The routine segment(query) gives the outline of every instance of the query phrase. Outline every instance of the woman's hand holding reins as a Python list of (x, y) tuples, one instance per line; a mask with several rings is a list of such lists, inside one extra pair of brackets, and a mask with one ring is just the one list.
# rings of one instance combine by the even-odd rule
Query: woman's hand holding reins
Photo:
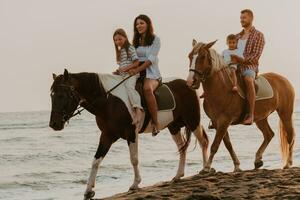
[(140, 72), (139, 71), (136, 67), (135, 69), (131, 69), (127, 72), (131, 75), (134, 75)]

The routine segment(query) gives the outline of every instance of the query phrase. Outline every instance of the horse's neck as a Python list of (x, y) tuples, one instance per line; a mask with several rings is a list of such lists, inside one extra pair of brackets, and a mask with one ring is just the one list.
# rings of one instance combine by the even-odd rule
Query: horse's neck
[(231, 79), (231, 72), (227, 69), (222, 69), (219, 71), (213, 73), (203, 84), (203, 89), (205, 94), (205, 98), (211, 103), (209, 104), (215, 104), (219, 107), (220, 106), (224, 106), (227, 102), (227, 97), (232, 94), (231, 93), (232, 86)]
[(79, 94), (81, 99), (85, 99), (87, 103), (85, 103), (84, 108), (93, 114), (100, 118), (105, 119), (106, 115), (108, 100), (106, 94), (106, 93), (103, 87), (100, 83), (97, 74), (89, 73), (82, 73), (78, 74), (74, 74), (73, 77), (77, 80), (78, 86), (77, 91)]
[(85, 98), (87, 100), (92, 100), (96, 98), (103, 97), (105, 97), (105, 93), (104, 88), (100, 85), (99, 80), (96, 73), (80, 73), (78, 74), (74, 74), (75, 79), (78, 81), (78, 86), (77, 90), (81, 97)]

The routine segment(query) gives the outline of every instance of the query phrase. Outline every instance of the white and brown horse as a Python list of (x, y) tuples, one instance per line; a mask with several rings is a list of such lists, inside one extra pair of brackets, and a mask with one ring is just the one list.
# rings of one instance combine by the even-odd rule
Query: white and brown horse
[[(89, 199), (93, 197), (95, 193), (92, 189), (95, 185), (95, 181), (99, 165), (109, 150), (112, 144), (120, 138), (127, 140), (130, 152), (130, 157), (134, 172), (134, 181), (130, 189), (137, 189), (141, 179), (138, 166), (138, 131), (132, 123), (132, 118), (126, 106), (122, 100), (115, 96), (107, 93), (99, 80), (98, 74), (94, 73), (82, 73), (72, 74), (65, 70), (64, 74), (59, 76), (53, 75), (54, 81), (51, 87), (52, 108), (49, 126), (57, 131), (62, 130), (66, 121), (72, 117), (81, 99), (85, 100), (81, 105), (91, 113), (96, 116), (96, 122), (101, 132), (98, 148), (94, 158), (84, 197), (84, 199)], [(168, 124), (165, 124), (164, 128), (168, 128), (180, 152), (179, 166), (174, 180), (179, 179), (184, 176), (184, 172), (186, 156), (186, 150), (191, 133), (193, 132), (201, 146), (203, 159), (203, 165), (205, 165), (207, 158), (208, 139), (206, 134), (200, 125), (200, 107), (198, 98), (195, 91), (186, 85), (186, 81), (177, 79), (166, 83), (173, 93), (176, 103), (176, 107), (173, 111), (173, 121)], [(181, 133), (182, 126), (186, 128), (187, 139), (185, 139)]]
[[(236, 93), (232, 92), (232, 71), (224, 63), (223, 57), (219, 55), (216, 51), (211, 48), (217, 41), (206, 44), (202, 43), (198, 43), (193, 39), (193, 48), (189, 55), (190, 61), (190, 70), (188, 80), (188, 85), (195, 89), (199, 88), (201, 82), (204, 90), (204, 109), (206, 113), (211, 120), (217, 132), (211, 147), (209, 159), (205, 167), (205, 171), (209, 171), (214, 157), (223, 138), (226, 147), (230, 153), (235, 167), (235, 171), (240, 171), (239, 167), (240, 163), (233, 149), (229, 138), (228, 129), (230, 125), (238, 124), (242, 122), (241, 118), (246, 104), (246, 101)], [(256, 169), (263, 165), (262, 157), (263, 153), (274, 135), (274, 133), (268, 123), (268, 116), (275, 111), (278, 113), (280, 120), (280, 128), (281, 150), (284, 162), (284, 168), (288, 168), (292, 165), (293, 159), (292, 155), (295, 137), (295, 133), (292, 118), (294, 106), (294, 98), (295, 96), (293, 87), (287, 79), (275, 73), (266, 73), (261, 75), (269, 82), (274, 94), (271, 98), (256, 101), (255, 110), (255, 122), (257, 127), (263, 134), (264, 139), (261, 145), (257, 151), (254, 164)]]

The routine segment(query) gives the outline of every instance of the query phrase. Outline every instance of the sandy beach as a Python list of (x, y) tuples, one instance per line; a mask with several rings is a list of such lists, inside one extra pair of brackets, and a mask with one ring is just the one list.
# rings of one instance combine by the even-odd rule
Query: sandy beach
[(177, 182), (166, 182), (158, 183), (152, 186), (143, 188), (137, 191), (130, 191), (126, 193), (121, 193), (105, 199), (108, 200), (123, 200), (134, 199), (138, 200), (147, 199), (181, 199), (190, 200), (194, 199), (197, 200), (212, 199), (210, 200), (219, 199), (276, 199), (280, 200), (287, 199), (300, 200), (300, 167), (296, 167), (285, 170), (280, 169), (270, 170), (265, 169), (257, 170), (250, 170), (237, 173), (227, 173), (219, 172), (207, 174), (200, 174), (185, 178)]

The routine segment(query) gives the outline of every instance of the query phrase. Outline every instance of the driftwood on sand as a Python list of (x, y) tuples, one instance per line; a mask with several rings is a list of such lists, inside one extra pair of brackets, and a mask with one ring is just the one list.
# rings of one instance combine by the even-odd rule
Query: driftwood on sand
[(264, 169), (258, 170), (251, 170), (234, 173), (224, 173), (220, 172), (207, 174), (201, 174), (185, 178), (173, 183), (169, 182), (160, 183), (153, 186), (142, 188), (137, 191), (132, 191), (115, 195), (105, 199), (123, 200), (134, 199), (138, 200), (147, 199), (181, 199), (185, 200), (224, 199), (278, 199), (300, 199), (300, 168), (294, 167), (296, 168), (269, 170)]

